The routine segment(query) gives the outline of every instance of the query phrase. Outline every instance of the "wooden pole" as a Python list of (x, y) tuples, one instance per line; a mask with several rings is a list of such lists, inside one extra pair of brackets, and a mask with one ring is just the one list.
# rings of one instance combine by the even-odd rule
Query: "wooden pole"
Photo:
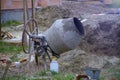
[(32, 4), (32, 18), (35, 19), (35, 0), (31, 0)]
[(1, 9), (1, 0), (0, 0), (0, 41), (2, 38), (1, 33), (1, 29), (2, 25), (1, 24), (2, 24), (1, 17), (2, 12)]
[[(27, 10), (26, 6), (27, 0), (23, 0), (23, 11), (24, 9), (23, 16), (24, 26), (24, 28), (27, 21), (27, 14), (26, 10)], [(27, 35), (25, 33), (23, 37), (24, 37), (23, 43), (24, 41), (24, 45), (27, 45)]]
[[(27, 1), (25, 7), (26, 5), (26, 12), (27, 20), (29, 20), (29, 11), (28, 4), (28, 0)], [(33, 29), (32, 31), (32, 27), (31, 23), (28, 24), (29, 30), (32, 34)]]
[(23, 13), (24, 25), (24, 27), (27, 21), (27, 14), (26, 9), (27, 11), (26, 4), (26, 0), (23, 0), (23, 5), (24, 13)]
[(26, 2), (26, 10), (27, 20), (29, 20), (29, 13), (28, 4), (28, 0)]
[[(32, 8), (32, 19), (35, 19), (35, 0), (31, 0)], [(32, 23), (32, 25), (31, 29), (34, 30), (34, 23)]]

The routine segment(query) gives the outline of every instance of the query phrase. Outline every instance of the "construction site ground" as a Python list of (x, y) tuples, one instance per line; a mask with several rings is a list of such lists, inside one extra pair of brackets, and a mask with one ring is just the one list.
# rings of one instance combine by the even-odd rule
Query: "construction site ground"
[[(59, 66), (59, 71), (67, 74), (68, 73), (81, 74), (85, 74), (85, 69), (88, 67), (97, 68), (101, 71), (100, 74), (100, 80), (120, 80), (120, 62), (120, 58), (115, 56), (108, 56), (103, 54), (101, 55), (94, 54), (88, 53), (78, 48), (77, 48), (74, 50), (72, 50), (68, 52), (61, 54), (61, 56), (58, 60)], [(63, 1), (62, 5), (58, 7), (59, 6), (54, 6), (45, 8), (36, 12), (36, 17), (38, 24), (39, 28), (39, 32), (42, 32), (48, 29), (52, 24), (55, 20), (62, 18), (72, 17), (76, 17), (80, 19), (83, 19), (85, 15), (86, 16), (92, 15), (101, 14), (112, 13), (116, 15), (118, 8), (113, 8), (102, 3), (98, 1)], [(11, 67), (8, 72), (8, 74), (12, 75), (17, 74), (25, 74), (31, 76), (32, 74), (32, 76), (38, 71), (43, 69), (37, 67), (34, 62), (32, 63), (31, 64), (30, 71), (29, 71), (27, 66), (26, 63), (23, 64), (21, 68), (21, 69)], [(7, 31), (11, 33), (11, 34), (17, 38), (21, 39), (22, 32), (23, 30), (23, 26), (21, 25), (19, 26), (15, 26), (3, 27), (2, 29), (3, 31)], [(19, 54), (18, 52), (17, 58), (21, 59), (27, 56), (28, 57), (22, 50)], [(7, 56), (9, 57), (11, 55), (2, 55), (5, 53), (0, 53), (0, 58), (3, 56)], [(115, 73), (116, 75), (117, 73), (118, 77), (117, 79), (113, 78), (116, 77)], [(0, 72), (3, 73), (3, 69), (0, 69)], [(2, 76), (1, 73), (0, 76)], [(106, 14), (108, 15), (110, 14)]]

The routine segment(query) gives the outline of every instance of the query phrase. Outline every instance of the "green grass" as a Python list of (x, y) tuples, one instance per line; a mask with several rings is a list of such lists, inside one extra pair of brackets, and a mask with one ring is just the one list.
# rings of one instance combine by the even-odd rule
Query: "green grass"
[(23, 75), (14, 75), (12, 76), (8, 76), (4, 79), (7, 80), (31, 80), (29, 79)]
[[(52, 79), (53, 80), (74, 80), (75, 79), (75, 75), (71, 73), (66, 73), (68, 74), (62, 73), (57, 73), (53, 71), (50, 71)], [(37, 73), (35, 77), (38, 76), (46, 76), (48, 74), (44, 71), (39, 71), (41, 72)]]
[(20, 22), (16, 20), (11, 20), (13, 21), (7, 21), (4, 23), (2, 23), (2, 26), (5, 27), (12, 26), (16, 26), (22, 24)]
[(120, 64), (120, 57), (117, 63), (119, 66)]
[(23, 50), (21, 45), (17, 45), (13, 44), (15, 45), (12, 44), (0, 41), (0, 54), (10, 55), (12, 57), (10, 57), (12, 61), (14, 61), (18, 60), (16, 56), (18, 55), (16, 54), (18, 54)]
[[(48, 79), (39, 79), (39, 77), (44, 76), (46, 76), (47, 75), (45, 71), (40, 71), (39, 73), (35, 74), (35, 77), (34, 75), (29, 77), (27, 77), (24, 75), (19, 75), (15, 74), (17, 75), (8, 76), (4, 79), (7, 80), (50, 80)], [(74, 80), (75, 79), (75, 75), (71, 73), (72, 74), (68, 73), (68, 74), (63, 73), (59, 73), (51, 72), (51, 76), (52, 80)]]
[(106, 73), (107, 72), (107, 74), (105, 74), (105, 75), (100, 77), (100, 80), (108, 80), (110, 78), (111, 79), (112, 78), (116, 80), (120, 80), (120, 59), (119, 59), (116, 66), (112, 66), (111, 68), (107, 69)]
[[(20, 45), (15, 45), (8, 43), (0, 41), (0, 54), (3, 53), (1, 54), (12, 55), (11, 59), (13, 60), (11, 61), (15, 61), (17, 57), (15, 56), (18, 54), (22, 51), (22, 46)], [(61, 73), (51, 72), (53, 71), (49, 72), (51, 73), (51, 76), (52, 80), (74, 80), (75, 76), (74, 74), (68, 73), (69, 74)], [(38, 79), (31, 78), (33, 77), (31, 75), (30, 77), (26, 77), (25, 75), (20, 75), (14, 74), (16, 75), (12, 74), (14, 75), (7, 75), (5, 80), (40, 80)], [(41, 76), (45, 76), (48, 74), (44, 71), (39, 71), (41, 72), (37, 73), (34, 75), (33, 76), (34, 77), (36, 78)]]
[(70, 74), (58, 73), (60, 74), (52, 75), (52, 80), (74, 80), (74, 75), (69, 73)]
[(107, 71), (110, 73), (111, 73), (112, 78), (116, 79), (120, 79), (120, 68), (112, 68)]
[(13, 44), (0, 41), (0, 53), (6, 54), (13, 53), (20, 53), (21, 50), (22, 52), (22, 46), (20, 45), (13, 45)]
[(111, 73), (112, 78), (116, 79), (120, 79), (120, 58), (117, 63), (117, 66), (115, 67), (110, 68), (108, 71), (108, 73)]

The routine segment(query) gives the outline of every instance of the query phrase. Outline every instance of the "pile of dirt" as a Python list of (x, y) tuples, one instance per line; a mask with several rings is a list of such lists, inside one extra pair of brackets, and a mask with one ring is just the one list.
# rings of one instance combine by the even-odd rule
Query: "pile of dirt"
[(62, 5), (63, 5), (63, 7), (71, 11), (73, 15), (72, 16), (80, 17), (81, 15), (88, 14), (96, 14), (105, 13), (111, 10), (112, 9), (114, 8), (109, 8), (105, 5), (102, 3), (98, 1), (64, 1)]
[[(114, 67), (116, 66), (120, 66), (120, 65), (118, 65), (119, 60), (120, 59), (114, 56), (107, 56), (103, 55), (99, 56), (94, 54), (88, 53), (84, 52), (86, 51), (80, 50), (78, 47), (77, 49), (64, 53), (61, 55), (60, 59), (58, 59), (58, 62), (60, 67), (60, 71), (64, 71), (66, 73), (70, 73), (81, 74), (85, 74), (85, 70), (88, 68), (92, 68), (99, 69), (101, 72), (100, 76), (102, 76), (109, 75), (109, 72), (106, 71), (110, 70), (110, 68), (114, 66)], [(111, 76), (107, 76), (109, 77)]]
[(85, 35), (83, 39), (82, 39), (80, 44), (78, 48), (76, 49), (62, 54), (59, 60), (60, 66), (61, 71), (78, 73), (80, 74), (84, 72), (86, 67), (98, 68), (98, 69), (102, 70), (102, 75), (104, 75), (103, 73), (109, 69), (113, 66), (116, 66), (119, 59), (120, 53), (119, 54), (120, 42), (120, 38), (119, 34), (120, 30), (119, 24), (120, 26), (120, 20), (119, 22), (120, 15), (109, 15), (103, 14), (101, 15), (96, 14), (92, 15), (87, 15), (81, 16), (87, 20), (83, 24), (85, 31)]
[(62, 1), (62, 5), (60, 6), (49, 6), (45, 8), (43, 8), (40, 10), (36, 12), (36, 18), (38, 22), (38, 26), (39, 26), (41, 31), (46, 30), (46, 28), (48, 28), (52, 25), (55, 20), (63, 18), (74, 17), (81, 18), (82, 15), (87, 14), (94, 14), (107, 13), (115, 10), (115, 8), (109, 8), (105, 5), (102, 3), (98, 1)]
[(105, 15), (87, 15), (83, 17), (87, 19), (87, 21), (83, 23), (85, 31), (85, 36), (83, 40), (80, 44), (80, 48), (85, 51), (91, 53), (98, 54), (100, 54), (98, 55), (103, 54), (111, 56), (115, 56), (120, 57), (120, 53), (118, 52), (120, 52), (119, 47), (120, 49), (120, 37), (119, 32), (120, 34), (120, 23), (119, 18), (120, 20), (120, 15), (109, 15), (103, 14)]
[[(58, 61), (60, 65), (60, 71), (63, 71), (67, 73), (71, 72), (76, 73), (83, 73), (86, 67), (99, 68), (104, 73), (107, 70), (104, 68), (109, 68), (112, 66), (116, 65), (116, 62), (120, 59), (116, 57), (113, 56), (115, 55), (119, 55), (119, 47), (117, 43), (118, 40), (119, 42), (119, 35), (115, 35), (119, 33), (119, 29), (118, 14), (117, 16), (111, 15), (103, 15), (99, 13), (106, 13), (112, 10), (115, 10), (115, 8), (109, 8), (105, 5), (101, 3), (98, 1), (82, 1), (84, 2), (78, 1), (63, 1), (62, 7), (61, 5), (60, 7), (54, 6), (48, 7), (43, 9), (36, 13), (36, 17), (38, 21), (39, 27), (42, 27), (42, 31), (44, 27), (48, 28), (49, 27), (53, 24), (54, 21), (60, 18), (75, 17), (80, 18), (84, 18), (88, 19), (88, 21), (84, 23), (85, 31), (85, 37), (81, 45), (80, 43), (80, 48), (64, 53), (63, 53)], [(112, 43), (111, 42), (110, 43), (111, 39), (109, 38), (117, 36), (115, 37), (117, 38), (112, 38)], [(117, 47), (112, 48), (111, 46), (115, 45)], [(110, 20), (111, 22), (112, 20), (113, 24), (109, 23)], [(93, 42), (93, 44), (89, 44), (89, 42)], [(113, 27), (109, 30), (110, 26)], [(106, 27), (109, 31), (107, 32)], [(111, 56), (106, 56), (108, 55), (113, 55)], [(117, 48), (117, 53), (116, 51)], [(112, 33), (113, 31), (113, 35)], [(113, 39), (117, 39), (115, 40)], [(114, 42), (116, 41), (116, 43)], [(101, 74), (103, 75), (105, 74)], [(85, 51), (82, 51), (83, 50)], [(104, 55), (105, 54), (107, 55)]]
[(66, 18), (70, 17), (71, 13), (68, 9), (64, 9), (63, 7), (53, 6), (49, 6), (47, 7), (42, 9), (36, 13), (36, 18), (38, 22), (39, 27), (47, 27), (47, 28), (51, 26), (55, 20), (59, 19)]

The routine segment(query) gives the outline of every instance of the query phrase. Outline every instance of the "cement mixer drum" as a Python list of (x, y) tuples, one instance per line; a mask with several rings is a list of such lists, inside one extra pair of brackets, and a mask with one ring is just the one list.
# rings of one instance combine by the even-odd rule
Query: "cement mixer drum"
[(56, 52), (58, 54), (60, 54), (76, 48), (79, 44), (83, 35), (84, 35), (84, 31), (82, 23), (75, 17), (71, 18), (61, 19), (59, 19), (55, 21), (49, 29), (44, 32), (44, 34), (48, 43), (55, 53)]

